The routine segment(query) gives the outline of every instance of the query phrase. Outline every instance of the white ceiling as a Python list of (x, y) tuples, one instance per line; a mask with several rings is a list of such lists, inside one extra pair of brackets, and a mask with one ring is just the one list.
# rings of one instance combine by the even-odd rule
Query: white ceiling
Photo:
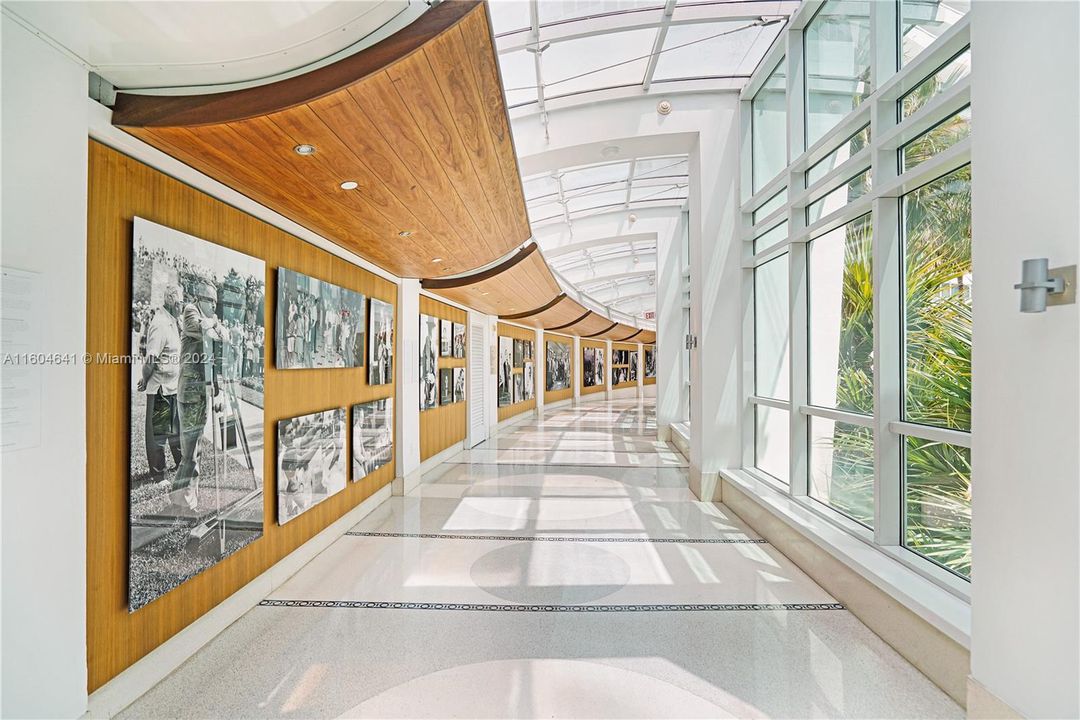
[(245, 1), (209, 2), (108, 0), (101, 2), (4, 2), (3, 11), (46, 37), (120, 89), (221, 85), (269, 79), (317, 63), (348, 48), (351, 53), (376, 40), (371, 34), (391, 30), (408, 15), (414, 17), (427, 7), (421, 0)]

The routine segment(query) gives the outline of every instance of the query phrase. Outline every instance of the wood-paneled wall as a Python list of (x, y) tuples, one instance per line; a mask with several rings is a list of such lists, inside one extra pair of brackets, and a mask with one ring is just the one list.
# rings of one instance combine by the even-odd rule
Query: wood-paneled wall
[[(424, 461), (445, 449), (465, 439), (467, 418), (467, 400), (449, 405), (443, 405), (420, 412), (420, 459)], [(466, 355), (468, 350), (468, 331), (467, 312), (424, 295), (420, 295), (420, 313), (441, 319), (446, 319), (466, 326)], [(466, 358), (443, 357), (437, 355), (437, 368), (467, 367)], [(468, 373), (466, 369), (466, 383), (468, 383)]]
[(89, 147), (87, 352), (125, 355), (131, 352), (131, 267), (133, 218), (137, 216), (266, 260), (266, 346), (263, 473), (264, 493), (264, 533), (261, 538), (134, 613), (129, 613), (127, 601), (129, 470), (130, 367), (125, 364), (92, 364), (87, 367), (87, 527), (87, 624), (88, 688), (91, 692), (140, 659), (388, 483), (396, 475), (393, 461), (281, 527), (276, 522), (276, 422), (281, 419), (394, 395), (396, 385), (367, 386), (366, 368), (278, 370), (273, 365), (277, 269), (280, 265), (396, 305), (396, 285), (294, 237), (92, 140)]
[[(535, 346), (535, 331), (506, 323), (500, 322), (498, 326), (498, 337), (509, 337), (532, 341), (534, 346), (532, 359), (534, 370), (533, 374), (534, 390), (534, 395), (532, 399), (518, 403), (498, 407), (498, 421), (501, 422), (507, 419), (535, 409), (536, 405), (535, 394), (535, 387), (538, 375), (537, 370), (537, 355), (539, 351)], [(516, 367), (511, 371), (514, 375), (523, 374), (523, 367)], [(498, 346), (498, 339), (496, 339), (496, 353)]]
[(641, 351), (641, 357), (640, 361), (641, 365), (641, 371), (644, 385), (656, 385), (656, 379), (655, 375), (652, 377), (644, 377), (645, 363), (645, 359), (644, 355), (646, 350), (650, 350), (655, 353), (655, 345), (643, 345)]
[[(606, 349), (606, 342), (602, 341), (590, 340), (583, 338), (580, 341), (579, 357), (575, 361), (582, 364), (582, 372), (579, 379), (580, 387), (580, 394), (583, 395), (606, 391), (606, 385), (610, 372), (610, 365), (611, 359)], [(584, 352), (586, 348), (596, 348), (604, 350), (604, 378), (602, 383), (594, 386), (585, 386), (584, 381)]]
[[(545, 365), (545, 378), (547, 373), (546, 364), (546, 342), (559, 342), (565, 344), (569, 347), (570, 373), (571, 381), (574, 376), (575, 366), (579, 362), (573, 351), (573, 337), (552, 333), (544, 333), (544, 348), (538, 351)], [(548, 391), (544, 389), (544, 397), (545, 405), (573, 398), (573, 388), (571, 383), (566, 389)]]
[[(619, 350), (624, 350), (632, 352), (638, 352), (638, 372), (640, 376), (643, 367), (638, 345), (634, 343), (612, 343), (612, 352)], [(611, 385), (613, 389), (636, 387), (638, 381), (635, 380)], [(613, 362), (611, 367), (618, 367)]]

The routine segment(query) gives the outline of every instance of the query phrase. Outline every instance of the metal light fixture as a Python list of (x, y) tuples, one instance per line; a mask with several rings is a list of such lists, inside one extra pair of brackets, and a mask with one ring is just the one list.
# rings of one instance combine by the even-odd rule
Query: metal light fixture
[(298, 154), (303, 156), (307, 156), (312, 155), (316, 152), (315, 146), (308, 144), (299, 144), (294, 147), (294, 151)]
[(1021, 282), (1013, 286), (1021, 291), (1020, 312), (1025, 313), (1037, 313), (1046, 312), (1047, 306), (1075, 303), (1076, 265), (1051, 269), (1047, 258), (1024, 259), (1022, 265)]
[(354, 181), (345, 181), (340, 184), (340, 188), (343, 190), (353, 190), (358, 187), (358, 183)]

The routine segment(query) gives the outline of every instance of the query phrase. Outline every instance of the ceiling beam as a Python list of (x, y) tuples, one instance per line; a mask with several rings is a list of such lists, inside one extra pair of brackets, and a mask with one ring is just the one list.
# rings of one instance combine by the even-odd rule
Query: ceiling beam
[(579, 323), (587, 318), (594, 313), (592, 310), (587, 310), (584, 314), (572, 321), (559, 326), (554, 327), (545, 329), (549, 330), (559, 330), (568, 328)]
[(577, 280), (569, 280), (577, 287), (582, 288), (616, 280), (635, 278), (639, 277), (642, 278), (655, 275), (655, 270), (646, 270), (629, 272), (614, 273)]
[(522, 319), (539, 314), (549, 309), (558, 303), (563, 299), (567, 297), (566, 293), (561, 293), (544, 305), (535, 309), (528, 311), (511, 315), (499, 315), (500, 319), (509, 320)]
[(593, 239), (564, 245), (553, 248), (545, 248), (543, 252), (546, 258), (553, 258), (600, 246), (624, 243), (641, 243), (646, 246), (650, 242), (655, 246), (657, 239), (657, 232), (631, 233)]
[(440, 289), (460, 287), (474, 284), (494, 277), (511, 268), (528, 258), (538, 247), (536, 243), (529, 243), (505, 261), (497, 265), (488, 267), (480, 272), (456, 277), (422, 279), (421, 286), (425, 289)]

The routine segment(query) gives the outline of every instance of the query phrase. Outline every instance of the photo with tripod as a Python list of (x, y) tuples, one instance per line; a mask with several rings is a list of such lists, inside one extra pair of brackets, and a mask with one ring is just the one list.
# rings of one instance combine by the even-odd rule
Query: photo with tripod
[(265, 265), (264, 261), (138, 217), (133, 222), (131, 352), (129, 610), (133, 612), (258, 538), (263, 533), (263, 389), (265, 358)]

